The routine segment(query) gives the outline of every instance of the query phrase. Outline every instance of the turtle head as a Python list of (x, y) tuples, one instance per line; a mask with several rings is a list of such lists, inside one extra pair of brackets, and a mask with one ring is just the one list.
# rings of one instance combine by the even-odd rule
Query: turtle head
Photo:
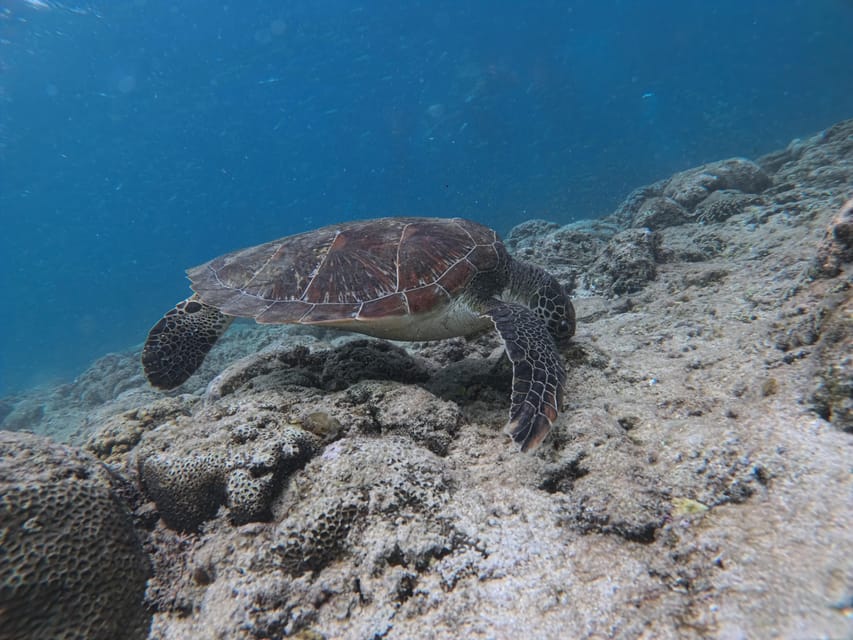
[(531, 309), (542, 319), (557, 342), (564, 342), (573, 336), (575, 331), (575, 311), (569, 296), (564, 286), (550, 274), (543, 271), (541, 279), (531, 298), (529, 305)]
[(526, 305), (543, 321), (551, 334), (558, 343), (567, 340), (573, 336), (575, 331), (575, 312), (566, 288), (551, 274), (538, 266), (523, 261), (512, 260), (508, 285), (508, 297), (513, 301)]

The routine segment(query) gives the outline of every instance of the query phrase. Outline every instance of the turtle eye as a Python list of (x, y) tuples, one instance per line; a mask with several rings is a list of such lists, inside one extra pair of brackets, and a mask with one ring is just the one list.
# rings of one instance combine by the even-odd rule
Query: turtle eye
[(561, 317), (552, 325), (555, 329), (554, 333), (554, 337), (561, 341), (568, 339), (574, 335), (574, 324), (570, 318), (565, 317)]

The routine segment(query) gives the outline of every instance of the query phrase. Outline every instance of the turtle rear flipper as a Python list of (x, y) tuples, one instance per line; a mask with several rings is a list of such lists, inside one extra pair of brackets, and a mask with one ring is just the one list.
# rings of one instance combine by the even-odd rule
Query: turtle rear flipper
[(194, 295), (178, 304), (164, 315), (150, 331), (142, 351), (142, 363), (146, 377), (152, 386), (166, 390), (176, 388), (185, 381), (199, 368), (208, 352), (233, 321), (232, 317), (224, 315), (217, 309), (203, 303)]
[(513, 364), (513, 375), (510, 417), (505, 430), (524, 452), (535, 450), (546, 436), (561, 407), (566, 373), (553, 338), (539, 318), (530, 309), (517, 304), (496, 302), (485, 314), (491, 318), (503, 341), (507, 354)]

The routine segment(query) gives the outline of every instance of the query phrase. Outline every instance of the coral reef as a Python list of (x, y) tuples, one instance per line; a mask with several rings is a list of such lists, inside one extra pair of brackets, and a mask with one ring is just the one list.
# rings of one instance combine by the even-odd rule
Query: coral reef
[(853, 433), (853, 289), (849, 282), (833, 288), (824, 295), (823, 303), (804, 333), (793, 333), (797, 343), (785, 345), (796, 356), (795, 348), (806, 345), (815, 345), (815, 351), (812, 363), (815, 380), (811, 399), (818, 414), (840, 429)]
[(703, 224), (721, 222), (744, 211), (746, 207), (760, 202), (760, 198), (734, 190), (726, 189), (714, 191), (695, 208), (693, 215), (697, 221)]
[(391, 563), (426, 566), (436, 549), (451, 542), (449, 529), (434, 519), (448, 499), (451, 482), (445, 466), (438, 458), (402, 437), (390, 435), (379, 438), (354, 438), (332, 444), (295, 478), (294, 486), (275, 508), (277, 514), (287, 514), (272, 532), (271, 561), (293, 574), (309, 571), (318, 571), (343, 554), (357, 554), (356, 562), (371, 571), (382, 571)]
[(853, 262), (853, 198), (844, 204), (838, 213), (831, 221), (819, 246), (815, 262), (815, 269), (818, 275), (834, 277), (840, 274), (843, 265)]
[(693, 210), (712, 193), (719, 190), (732, 190), (749, 194), (760, 193), (772, 185), (772, 180), (758, 164), (744, 158), (732, 158), (727, 160), (711, 163), (676, 174), (668, 180), (662, 194), (671, 198), (689, 211)]
[(629, 229), (616, 234), (600, 252), (584, 277), (587, 288), (610, 295), (619, 295), (638, 291), (648, 282), (654, 279), (656, 274), (657, 254), (661, 237), (647, 229)]
[(759, 194), (768, 189), (774, 184), (769, 174), (758, 164), (744, 158), (732, 158), (684, 171), (651, 185), (635, 189), (617, 209), (612, 217), (623, 225), (659, 229), (697, 220), (705, 222), (720, 221), (740, 211), (746, 205), (759, 202), (757, 198), (747, 194)]
[[(240, 640), (276, 637), (330, 638), (565, 637), (567, 629), (582, 637), (688, 639), (719, 637), (841, 638), (853, 635), (849, 610), (853, 597), (853, 518), (850, 469), (853, 327), (849, 198), (853, 175), (853, 119), (752, 162), (738, 157), (697, 167), (634, 190), (610, 216), (563, 225), (534, 219), (510, 231), (505, 242), (513, 254), (546, 267), (572, 288), (578, 316), (578, 335), (562, 349), (568, 375), (565, 406), (543, 447), (532, 456), (512, 451), (502, 434), (512, 373), (496, 334), (401, 346), (320, 332), (235, 324), (181, 394), (158, 396), (144, 387), (130, 355), (117, 357), (112, 374), (132, 382), (110, 382), (95, 372), (82, 378), (103, 403), (69, 414), (87, 447), (155, 499), (136, 508), (136, 521), (154, 564), (145, 599), (153, 611), (149, 640), (225, 637)], [(8, 426), (54, 432), (68, 389), (3, 399), (0, 409)]]
[(143, 442), (138, 458), (140, 482), (147, 496), (155, 502), (162, 518), (170, 527), (184, 531), (195, 530), (202, 523), (215, 515), (220, 506), (226, 504), (229, 509), (229, 518), (235, 524), (267, 519), (271, 502), (289, 474), (310, 458), (317, 446), (317, 438), (299, 427), (283, 424), (273, 416), (267, 419), (231, 420), (201, 441), (185, 426), (179, 441), (171, 430), (163, 431)]
[(143, 599), (150, 564), (136, 533), (120, 481), (95, 459), (75, 449), (29, 434), (0, 431), (0, 638), (20, 640), (85, 638), (89, 640), (142, 639), (147, 637), (150, 618)]
[(632, 224), (637, 227), (644, 227), (655, 230), (684, 223), (690, 220), (690, 215), (684, 207), (673, 199), (668, 197), (652, 197), (644, 201), (635, 215)]

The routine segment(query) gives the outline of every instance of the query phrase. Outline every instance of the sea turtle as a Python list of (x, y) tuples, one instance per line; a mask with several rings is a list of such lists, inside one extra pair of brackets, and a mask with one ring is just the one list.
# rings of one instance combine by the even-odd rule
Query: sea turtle
[(548, 433), (561, 405), (566, 372), (554, 341), (571, 338), (575, 328), (574, 309), (564, 287), (550, 274), (538, 267), (512, 258), (494, 230), (470, 220), (396, 217), (337, 224), (233, 252), (187, 271), (194, 294), (171, 309), (150, 331), (141, 355), (145, 373), (152, 386), (171, 390), (185, 381), (201, 364), (206, 354), (236, 317), (247, 317), (266, 324), (286, 323), (332, 327), (395, 340), (420, 341), (475, 334), (496, 327), (513, 367), (510, 419), (505, 429), (524, 452), (536, 448)]

